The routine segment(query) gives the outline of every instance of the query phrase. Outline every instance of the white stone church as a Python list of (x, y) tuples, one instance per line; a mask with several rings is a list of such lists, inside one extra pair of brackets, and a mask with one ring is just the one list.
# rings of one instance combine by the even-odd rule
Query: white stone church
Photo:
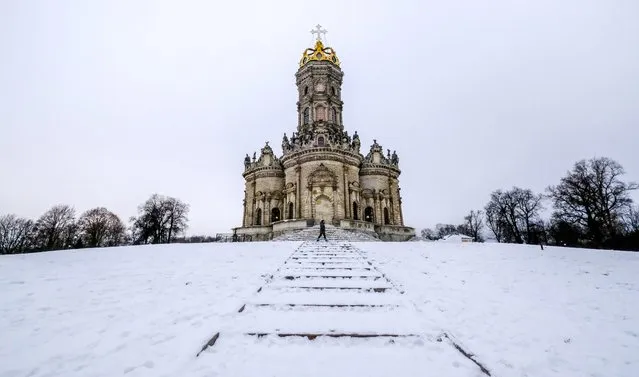
[(285, 133), (282, 142), (283, 155), (277, 158), (267, 141), (259, 156), (246, 154), (244, 164), (245, 194), (241, 227), (235, 228), (233, 233), (257, 240), (266, 240), (284, 233), (314, 225), (323, 219), (327, 224), (346, 229), (355, 229), (373, 234), (382, 240), (404, 241), (415, 237), (415, 229), (404, 226), (399, 183), (399, 160), (395, 151), (387, 150), (385, 155), (382, 146), (375, 141), (365, 156), (360, 151), (360, 140), (356, 131), (352, 136), (345, 130), (342, 120), (343, 104), (341, 99), (343, 74), (336, 52), (330, 47), (324, 45), (320, 34), (326, 32), (317, 26), (315, 47), (304, 50), (296, 73), (298, 125), (289, 139)]

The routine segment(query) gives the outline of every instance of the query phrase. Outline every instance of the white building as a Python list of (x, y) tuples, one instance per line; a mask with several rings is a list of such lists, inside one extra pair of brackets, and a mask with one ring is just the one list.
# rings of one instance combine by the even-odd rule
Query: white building
[(461, 234), (452, 234), (441, 239), (440, 241), (446, 242), (457, 243), (473, 242), (473, 238), (472, 237)]

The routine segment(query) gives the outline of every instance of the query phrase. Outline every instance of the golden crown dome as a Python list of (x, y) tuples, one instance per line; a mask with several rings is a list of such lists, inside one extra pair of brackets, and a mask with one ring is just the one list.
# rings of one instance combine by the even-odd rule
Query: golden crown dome
[(301, 67), (311, 61), (328, 61), (338, 66), (341, 64), (334, 50), (330, 47), (324, 47), (324, 45), (320, 39), (318, 39), (315, 44), (315, 48), (309, 48), (304, 51), (301, 59), (299, 65)]

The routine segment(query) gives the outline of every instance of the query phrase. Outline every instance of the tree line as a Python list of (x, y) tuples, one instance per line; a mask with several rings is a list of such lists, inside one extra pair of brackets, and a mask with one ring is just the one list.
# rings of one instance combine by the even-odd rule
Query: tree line
[[(575, 247), (602, 248), (639, 251), (639, 207), (634, 204), (629, 194), (639, 187), (636, 183), (622, 180), (625, 171), (619, 163), (607, 157), (579, 160), (556, 185), (548, 186), (544, 193), (536, 193), (531, 190), (517, 187), (507, 190), (496, 190), (491, 193), (489, 201), (482, 210), (473, 210), (465, 218), (463, 223), (458, 225), (446, 224), (438, 224), (435, 229), (423, 229), (421, 233), (422, 238), (433, 240), (440, 239), (451, 234), (460, 233), (473, 237), (478, 242), (484, 241), (482, 235), (485, 228), (497, 242), (527, 244), (545, 244)], [(545, 209), (552, 209), (550, 217), (546, 219), (541, 215)]]
[(35, 221), (10, 214), (0, 216), (0, 254), (9, 254), (91, 247), (110, 247), (114, 246), (171, 243), (177, 239), (184, 242), (184, 238), (177, 238), (187, 229), (189, 206), (176, 198), (153, 194), (150, 198), (138, 207), (138, 215), (130, 218), (128, 227), (116, 214), (103, 207), (97, 207), (86, 211), (77, 218), (75, 209), (69, 205), (55, 205)]

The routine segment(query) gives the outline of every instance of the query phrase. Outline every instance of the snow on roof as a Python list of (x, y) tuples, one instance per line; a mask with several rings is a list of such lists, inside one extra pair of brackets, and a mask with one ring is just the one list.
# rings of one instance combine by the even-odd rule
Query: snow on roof
[(451, 234), (453, 235), (449, 235), (441, 239), (441, 241), (448, 242), (460, 242), (463, 240), (470, 240), (474, 239), (472, 237), (461, 234)]

